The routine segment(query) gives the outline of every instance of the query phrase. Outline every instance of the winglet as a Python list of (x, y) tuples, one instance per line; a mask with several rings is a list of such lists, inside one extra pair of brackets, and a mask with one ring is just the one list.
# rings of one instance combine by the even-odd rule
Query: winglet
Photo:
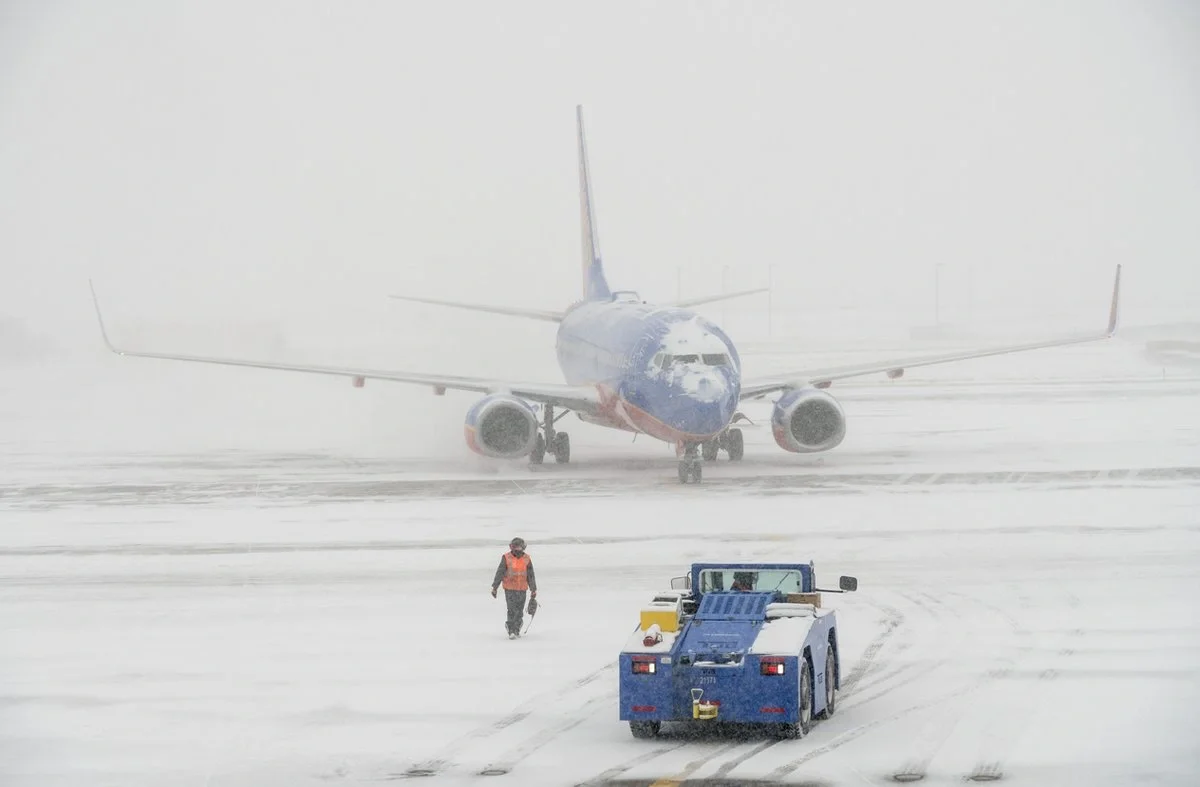
[(1106, 336), (1110, 338), (1116, 333), (1119, 321), (1119, 301), (1121, 270), (1121, 265), (1117, 264), (1109, 318)]
[(124, 354), (113, 345), (108, 336), (98, 301), (93, 282), (89, 279), (89, 284), (102, 338), (108, 349), (115, 354), (122, 355)]

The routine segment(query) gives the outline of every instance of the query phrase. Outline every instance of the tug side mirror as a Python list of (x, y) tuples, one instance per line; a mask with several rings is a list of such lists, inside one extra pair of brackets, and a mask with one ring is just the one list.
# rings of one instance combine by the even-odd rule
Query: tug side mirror
[(857, 590), (858, 583), (856, 578), (851, 576), (841, 576), (839, 579), (839, 588), (844, 592), (852, 592)]

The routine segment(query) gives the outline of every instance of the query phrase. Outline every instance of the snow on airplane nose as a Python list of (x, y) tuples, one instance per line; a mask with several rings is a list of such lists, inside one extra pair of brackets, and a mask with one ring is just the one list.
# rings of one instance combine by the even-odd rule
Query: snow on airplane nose
[(728, 424), (736, 406), (737, 392), (727, 371), (719, 368), (691, 366), (683, 368), (670, 379), (671, 394), (668, 422), (672, 427), (684, 433), (694, 435), (710, 435), (719, 432)]

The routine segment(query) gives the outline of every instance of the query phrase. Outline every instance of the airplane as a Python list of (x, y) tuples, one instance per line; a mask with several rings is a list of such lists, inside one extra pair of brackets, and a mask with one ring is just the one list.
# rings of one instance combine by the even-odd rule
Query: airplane
[(560, 312), (476, 304), (397, 294), (397, 299), (558, 323), (555, 352), (565, 383), (554, 384), (390, 370), (281, 363), (259, 360), (140, 351), (116, 347), (108, 337), (95, 289), (89, 280), (101, 335), (109, 350), (117, 355), (350, 377), (357, 388), (369, 379), (429, 386), (438, 396), (450, 389), (484, 394), (465, 414), (464, 437), (469, 449), (483, 456), (499, 459), (527, 458), (531, 464), (542, 464), (548, 451), (560, 464), (571, 461), (569, 434), (556, 428), (561, 417), (572, 411), (583, 422), (645, 435), (676, 446), (680, 483), (701, 483), (703, 462), (714, 460), (722, 450), (735, 462), (745, 455), (739, 402), (777, 395), (770, 420), (774, 439), (782, 449), (795, 453), (825, 452), (841, 444), (846, 434), (846, 417), (840, 404), (827, 390), (835, 381), (881, 373), (896, 380), (906, 369), (1112, 338), (1117, 330), (1121, 266), (1117, 266), (1106, 330), (1027, 343), (827, 368), (815, 368), (758, 379), (742, 379), (742, 362), (732, 339), (719, 326), (692, 310), (694, 306), (765, 291), (755, 289), (652, 305), (634, 291), (610, 289), (601, 258), (581, 106), (576, 107), (582, 261), (582, 297)]

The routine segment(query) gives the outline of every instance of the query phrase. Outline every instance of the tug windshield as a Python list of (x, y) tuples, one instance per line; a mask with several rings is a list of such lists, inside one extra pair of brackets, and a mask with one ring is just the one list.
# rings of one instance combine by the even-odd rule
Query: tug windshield
[(799, 570), (777, 569), (757, 571), (741, 569), (730, 568), (726, 569), (701, 569), (699, 581), (701, 593), (717, 591), (779, 591), (786, 594), (805, 592), (803, 585), (803, 576)]

